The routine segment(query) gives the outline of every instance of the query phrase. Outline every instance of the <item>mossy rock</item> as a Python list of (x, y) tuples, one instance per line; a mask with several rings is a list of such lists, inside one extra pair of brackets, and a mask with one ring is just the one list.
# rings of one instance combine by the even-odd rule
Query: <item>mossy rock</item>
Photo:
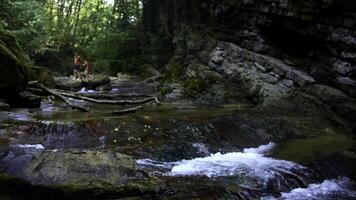
[(31, 75), (30, 79), (33, 80), (37, 80), (46, 86), (50, 88), (55, 88), (56, 84), (52, 73), (48, 68), (44, 67), (37, 66), (33, 66), (31, 69), (33, 73), (31, 73)]
[(26, 85), (30, 79), (30, 75), (31, 71), (30, 67), (26, 61), (25, 55), (19, 47), (13, 35), (6, 31), (0, 30), (0, 90), (0, 96), (8, 97), (9, 95), (16, 94), (20, 93), (26, 86)]
[(8, 98), (15, 96), (20, 93), (24, 90), (28, 82), (32, 80), (38, 80), (44, 84), (49, 87), (54, 87), (54, 81), (51, 73), (48, 69), (41, 67), (31, 67), (29, 64), (25, 54), (21, 49), (17, 43), (15, 37), (10, 33), (4, 30), (0, 30), (0, 92), (0, 96)]

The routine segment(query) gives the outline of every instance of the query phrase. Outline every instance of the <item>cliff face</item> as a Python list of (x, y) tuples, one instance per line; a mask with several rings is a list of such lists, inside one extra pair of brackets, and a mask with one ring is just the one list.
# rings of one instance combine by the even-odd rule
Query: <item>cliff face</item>
[(8, 97), (21, 92), (25, 87), (31, 76), (30, 67), (27, 63), (24, 54), (19, 47), (16, 42), (15, 38), (9, 33), (5, 31), (0, 30), (0, 97)]
[(0, 30), (0, 97), (5, 98), (18, 99), (18, 94), (22, 92), (26, 87), (28, 82), (32, 80), (37, 80), (50, 87), (53, 87), (54, 81), (51, 72), (47, 68), (39, 67), (34, 67), (30, 66), (29, 62), (26, 58), (25, 54), (18, 45), (16, 40), (14, 36), (10, 33), (4, 30)]
[(230, 42), (253, 52), (277, 58), (291, 66), (303, 70), (310, 75), (318, 82), (333, 86), (341, 90), (351, 96), (356, 97), (356, 14), (356, 2), (352, 0), (258, 0), (183, 0), (179, 1), (169, 0), (145, 0), (144, 24), (147, 40), (152, 45), (168, 53), (168, 55), (184, 59), (186, 64), (192, 62), (187, 60), (197, 59), (201, 62), (207, 64), (208, 60), (207, 53), (217, 45), (218, 41)]
[[(146, 44), (170, 63), (180, 63), (182, 71), (171, 90), (169, 97), (179, 97), (180, 89), (194, 84), (194, 88), (200, 87), (194, 96), (211, 101), (222, 101), (233, 98), (246, 98), (262, 105), (274, 104), (280, 106), (293, 102), (305, 108), (330, 109), (350, 119), (355, 119), (356, 107), (356, 33), (356, 2), (352, 0), (200, 0), (145, 0), (144, 5), (144, 28)], [(167, 64), (166, 71), (177, 64)]]

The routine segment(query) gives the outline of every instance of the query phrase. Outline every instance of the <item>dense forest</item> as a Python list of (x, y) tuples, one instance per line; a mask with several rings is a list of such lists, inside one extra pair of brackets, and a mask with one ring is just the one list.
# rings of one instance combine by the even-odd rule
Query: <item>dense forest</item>
[(165, 199), (318, 200), (356, 200), (356, 0), (0, 0), (0, 200), (69, 200)]
[(83, 1), (83, 0), (63, 0), (58, 1), (36, 0), (22, 0), (16, 1), (5, 0), (0, 3), (0, 28), (8, 30), (16, 36), (19, 44), (28, 56), (31, 62), (35, 64), (47, 67), (59, 73), (68, 73), (72, 64), (72, 57), (75, 51), (77, 51), (89, 58), (94, 66), (95, 72), (114, 73), (122, 70), (127, 71), (135, 71), (142, 63), (137, 56), (140, 56), (142, 52), (141, 34), (142, 12), (142, 3), (138, 0), (117, 1), (109, 2), (102, 0)]

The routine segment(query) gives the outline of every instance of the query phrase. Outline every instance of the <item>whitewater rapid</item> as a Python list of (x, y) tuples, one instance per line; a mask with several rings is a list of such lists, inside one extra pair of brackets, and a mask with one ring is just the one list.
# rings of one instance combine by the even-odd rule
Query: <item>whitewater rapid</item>
[[(308, 168), (293, 162), (284, 160), (280, 160), (268, 157), (268, 153), (277, 145), (273, 143), (266, 144), (255, 148), (245, 148), (242, 152), (220, 153), (211, 154), (206, 157), (197, 158), (189, 160), (185, 160), (174, 162), (163, 162), (146, 159), (138, 160), (137, 164), (144, 168), (158, 169), (162, 171), (161, 175), (168, 176), (206, 176), (210, 178), (229, 176), (241, 176), (258, 180), (264, 185), (273, 180), (279, 185), (283, 185), (289, 187), (289, 183), (286, 177), (303, 182), (295, 189), (291, 189), (290, 192), (281, 192), (279, 197), (268, 196), (260, 198), (263, 200), (318, 200), (349, 199), (356, 199), (356, 192), (355, 184), (347, 178), (341, 177), (338, 179), (326, 180), (322, 183), (306, 184), (298, 174), (308, 170)], [(297, 188), (299, 187), (306, 187), (304, 188)]]
[(221, 153), (216, 153), (206, 157), (167, 163), (154, 161), (146, 159), (147, 160), (138, 160), (137, 163), (142, 166), (154, 166), (169, 169), (171, 170), (165, 175), (174, 176), (194, 176), (194, 175), (211, 177), (228, 176), (243, 174), (261, 179), (266, 181), (274, 176), (276, 169), (285, 170), (304, 168), (305, 167), (289, 161), (273, 159), (266, 156), (267, 153), (274, 148), (275, 144), (270, 142), (269, 144), (260, 146), (256, 148), (247, 148), (242, 151), (244, 152), (235, 152), (223, 154)]
[(261, 200), (324, 200), (345, 199), (343, 200), (350, 199), (356, 199), (355, 185), (350, 179), (343, 177), (339, 178), (330, 180), (326, 180), (321, 183), (317, 184), (318, 183), (311, 184), (306, 188), (298, 188), (294, 189), (289, 192), (283, 192), (280, 197), (276, 198), (277, 197), (262, 197)]

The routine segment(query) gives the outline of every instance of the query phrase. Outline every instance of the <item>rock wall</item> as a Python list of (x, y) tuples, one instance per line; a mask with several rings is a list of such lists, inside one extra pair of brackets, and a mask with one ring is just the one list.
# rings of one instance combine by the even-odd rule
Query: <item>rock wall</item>
[[(212, 58), (221, 46), (221, 41), (230, 43), (229, 47), (236, 45), (233, 49), (243, 49), (233, 57), (227, 52), (228, 57), (222, 57), (221, 63), (228, 58), (233, 63), (239, 65), (240, 52), (251, 52), (260, 55), (252, 59), (250, 63), (245, 63), (246, 67), (263, 69), (276, 74), (250, 77), (254, 82), (266, 82), (278, 87), (270, 90), (259, 91), (255, 93), (260, 97), (276, 95), (277, 88), (284, 87), (283, 93), (290, 90), (284, 88), (295, 84), (296, 88), (301, 88), (308, 84), (322, 84), (336, 89), (350, 97), (356, 97), (356, 2), (351, 0), (342, 0), (338, 1), (328, 0), (212, 0), (205, 1), (201, 0), (145, 0), (144, 5), (144, 21), (145, 41), (154, 49), (160, 49), (161, 55), (166, 60), (183, 63), (187, 67), (188, 79), (192, 71), (200, 72), (206, 70), (215, 71), (227, 78), (235, 77), (234, 80), (247, 77), (240, 73), (244, 69), (236, 65), (229, 75), (215, 67)], [(292, 70), (282, 76), (269, 66), (262, 66), (260, 57), (276, 64), (277, 68), (286, 66)], [(192, 65), (202, 65), (210, 67), (192, 67)], [(245, 84), (247, 90), (251, 90), (251, 85)]]
[(341, 90), (351, 96), (356, 97), (356, 11), (356, 2), (351, 0), (342, 0), (338, 1), (328, 0), (212, 0), (205, 1), (201, 0), (183, 0), (179, 1), (169, 0), (146, 0), (144, 4), (144, 28), (146, 35), (146, 41), (153, 46), (165, 50), (169, 57), (184, 59), (186, 65), (195, 60), (207, 64), (208, 52), (217, 45), (219, 41), (231, 42), (245, 49), (279, 59), (286, 64), (305, 71), (318, 82), (333, 86)]
[(41, 67), (34, 67), (30, 66), (29, 62), (26, 58), (25, 54), (18, 45), (14, 36), (10, 33), (6, 31), (0, 30), (0, 98), (9, 98), (12, 100), (18, 98), (18, 94), (22, 92), (25, 88), (28, 82), (32, 80), (38, 80), (49, 87), (54, 87), (54, 80), (51, 72), (47, 68)]
[(16, 42), (15, 38), (9, 33), (5, 31), (0, 30), (0, 90), (0, 96), (7, 97), (18, 93), (22, 91), (30, 79), (30, 66), (28, 65), (23, 52), (20, 49)]

